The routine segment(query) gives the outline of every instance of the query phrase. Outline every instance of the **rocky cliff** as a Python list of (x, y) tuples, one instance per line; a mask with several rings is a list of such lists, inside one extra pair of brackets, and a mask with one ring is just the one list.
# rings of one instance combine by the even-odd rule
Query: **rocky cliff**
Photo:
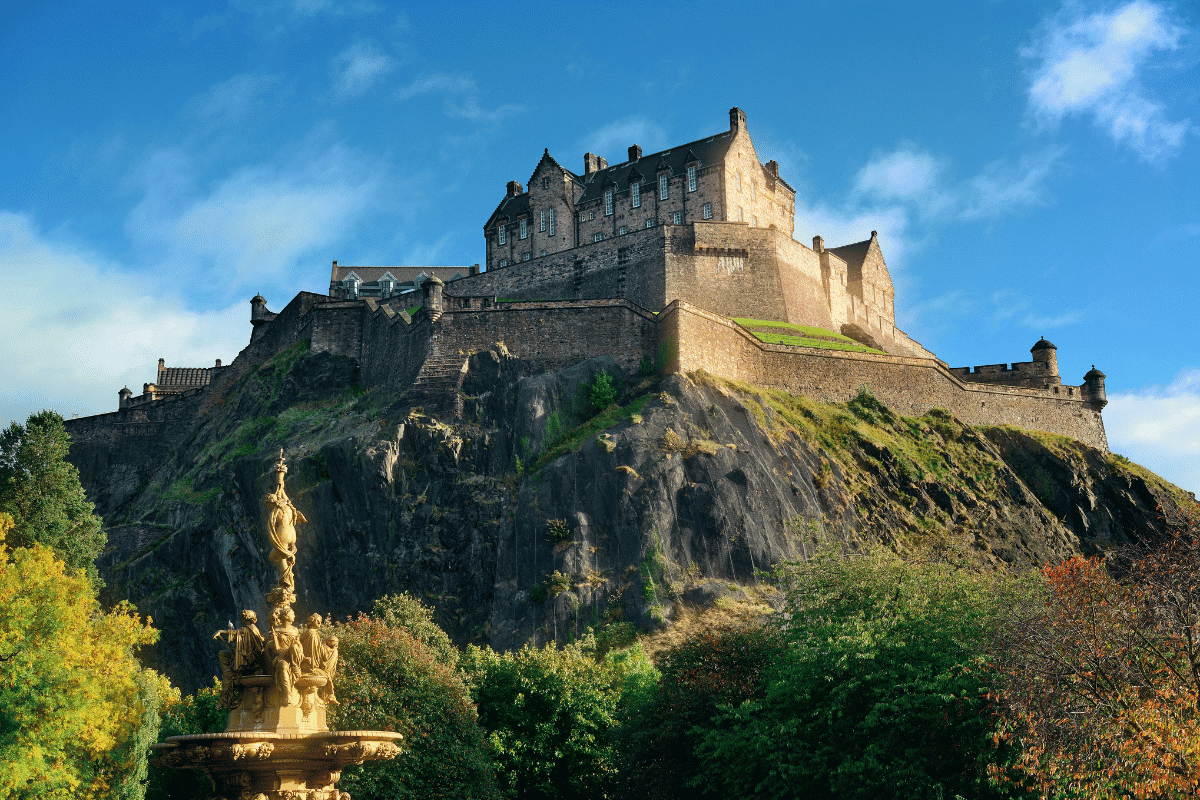
[[(106, 524), (110, 545), (99, 564), (109, 599), (129, 598), (161, 628), (163, 638), (149, 659), (187, 690), (208, 682), (217, 668), (211, 634), (260, 601), (274, 572), (266, 560), (261, 501), (281, 447), (289, 460), (288, 491), (309, 522), (300, 527), (297, 612), (342, 616), (367, 609), (380, 595), (408, 590), (437, 607), (439, 620), (458, 642), (485, 641), (500, 649), (577, 635), (589, 626), (662, 630), (690, 608), (715, 604), (759, 582), (758, 572), (784, 559), (802, 558), (824, 542), (881, 543), (906, 552), (957, 545), (988, 566), (1022, 568), (1127, 541), (1160, 536), (1177, 521), (1188, 495), (1123, 459), (1063, 438), (1005, 428), (973, 429), (938, 411), (919, 418), (899, 418), (865, 392), (848, 404), (829, 404), (736, 384), (701, 374), (627, 380), (611, 360), (595, 359), (551, 375), (509, 356), (502, 347), (469, 357), (455, 414), (411, 393), (361, 390), (354, 361), (327, 354), (309, 355), (303, 341), (213, 391), (160, 432), (157, 449), (98, 429), (77, 437), (71, 453)], [(615, 379), (618, 402), (594, 416), (590, 391), (602, 371)]]

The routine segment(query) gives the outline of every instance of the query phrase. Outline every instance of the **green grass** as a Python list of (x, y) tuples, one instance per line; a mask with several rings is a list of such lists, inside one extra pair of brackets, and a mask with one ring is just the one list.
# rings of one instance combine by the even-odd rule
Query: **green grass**
[(410, 318), (419, 310), (424, 306), (421, 305), (417, 305), (406, 309), (406, 312)]
[(844, 335), (818, 327), (767, 320), (747, 318), (730, 318), (764, 343), (809, 347), (842, 351), (883, 354), (880, 350), (868, 347)]
[(559, 456), (577, 450), (589, 439), (603, 431), (622, 423), (632, 423), (635, 418), (652, 398), (650, 393), (637, 398), (624, 406), (611, 406), (578, 426), (564, 433), (558, 441), (548, 447), (528, 468), (531, 472), (535, 472)]

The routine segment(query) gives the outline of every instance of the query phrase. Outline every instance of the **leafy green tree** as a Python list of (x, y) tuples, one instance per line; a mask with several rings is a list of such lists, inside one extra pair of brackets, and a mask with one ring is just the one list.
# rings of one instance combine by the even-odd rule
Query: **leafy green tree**
[(106, 536), (101, 529), (101, 520), (93, 513), (94, 505), (87, 500), (76, 468), (66, 460), (69, 448), (69, 437), (60, 415), (51, 411), (43, 411), (29, 417), (25, 425), (13, 423), (0, 434), (0, 511), (10, 513), (15, 524), (8, 538), (8, 547), (29, 547), (36, 542), (48, 546), (71, 569), (84, 569), (94, 583), (97, 579), (94, 561), (106, 544)]
[[(192, 695), (181, 697), (176, 688), (164, 697), (160, 735), (161, 739), (181, 735), (223, 732), (228, 724), (228, 711), (219, 708), (220, 681), (214, 677), (214, 686), (202, 688)], [(146, 800), (204, 800), (212, 795), (213, 784), (202, 771), (189, 769), (164, 769), (149, 765)]]
[(432, 609), (410, 594), (404, 592), (399, 594), (380, 597), (374, 605), (370, 616), (380, 620), (390, 627), (406, 629), (436, 660), (452, 669), (458, 665), (459, 652), (443, 629), (434, 621)]
[[(101, 612), (91, 583), (81, 572), (70, 569), (48, 548), (35, 542), (32, 547), (0, 548), (0, 692), (0, 798), (140, 798), (143, 787), (145, 744), (155, 738), (156, 697), (170, 689), (164, 678), (140, 666), (132, 653), (136, 647), (153, 642), (158, 635), (125, 603), (108, 613)], [(0, 540), (13, 528), (11, 517), (0, 512)]]
[(993, 737), (999, 727), (993, 695), (997, 678), (985, 653), (1010, 585), (947, 563), (906, 563), (893, 554), (878, 551), (850, 557), (827, 551), (806, 563), (786, 565), (777, 572), (785, 589), (785, 612), (777, 623), (789, 650), (768, 676), (764, 696), (724, 710), (708, 728), (697, 750), (703, 766), (698, 785), (713, 793), (737, 797), (886, 798), (1003, 797), (1010, 789), (989, 783), (988, 763), (1012, 761), (1012, 753), (994, 748)]
[(594, 413), (599, 413), (614, 403), (617, 396), (617, 390), (610, 375), (606, 372), (600, 372), (588, 388), (588, 398), (591, 409)]
[(777, 629), (761, 625), (707, 629), (691, 635), (660, 659), (661, 681), (630, 702), (620, 734), (622, 755), (621, 772), (622, 795), (659, 800), (694, 797), (697, 791), (689, 784), (703, 768), (694, 751), (702, 736), (722, 707), (735, 707), (747, 700), (763, 698), (765, 687), (764, 674), (778, 663), (786, 649)]
[(470, 680), (481, 718), (498, 762), (498, 775), (506, 796), (514, 798), (609, 798), (615, 785), (617, 762), (615, 733), (623, 697), (644, 691), (654, 679), (652, 666), (640, 651), (611, 651), (599, 662), (591, 656), (591, 639), (559, 649), (551, 643), (541, 648), (527, 647), (513, 653), (499, 654), (489, 648), (469, 647), (463, 657), (463, 667)]
[[(339, 660), (336, 693), (341, 704), (334, 709), (331, 725), (341, 729), (395, 730), (404, 734), (403, 753), (393, 761), (346, 769), (338, 787), (359, 800), (388, 800), (404, 798), (493, 798), (498, 796), (482, 728), (464, 682), (456, 671), (434, 656), (409, 630), (363, 614), (356, 618), (332, 627), (339, 640)], [(412, 613), (411, 603), (399, 604)]]

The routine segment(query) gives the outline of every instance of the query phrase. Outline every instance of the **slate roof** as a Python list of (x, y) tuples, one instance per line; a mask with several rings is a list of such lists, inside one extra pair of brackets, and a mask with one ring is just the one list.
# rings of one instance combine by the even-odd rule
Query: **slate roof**
[(667, 168), (673, 177), (684, 174), (687, 163), (695, 160), (701, 168), (724, 160), (735, 133), (727, 131), (661, 151), (644, 155), (639, 159), (614, 165), (583, 177), (584, 190), (577, 204), (581, 205), (601, 198), (605, 187), (615, 185), (618, 190), (626, 190), (630, 183), (630, 176), (634, 169), (640, 174), (642, 183), (653, 185), (661, 168)]
[(171, 368), (167, 367), (160, 370), (156, 384), (159, 389), (183, 389), (204, 386), (210, 384), (212, 368)]
[(381, 279), (385, 274), (390, 273), (398, 283), (410, 283), (423, 273), (427, 276), (435, 276), (444, 281), (449, 281), (469, 275), (472, 267), (466, 266), (359, 266), (339, 264), (332, 274), (331, 281), (343, 281), (352, 271), (364, 283), (373, 283)]
[(830, 252), (834, 253), (845, 262), (850, 270), (861, 270), (862, 265), (869, 250), (871, 245), (872, 239), (868, 239), (863, 241), (833, 248), (825, 248)]
[(529, 193), (526, 191), (514, 197), (505, 197), (498, 206), (485, 225), (485, 229), (492, 225), (499, 217), (506, 216), (510, 222), (515, 221), (520, 214), (530, 215)]

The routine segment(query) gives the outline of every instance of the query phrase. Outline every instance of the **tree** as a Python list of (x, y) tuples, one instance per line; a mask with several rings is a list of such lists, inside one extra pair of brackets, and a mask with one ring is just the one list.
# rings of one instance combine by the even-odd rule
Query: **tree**
[(1000, 736), (1023, 747), (1017, 771), (1044, 796), (1193, 798), (1200, 789), (1200, 566), (1200, 543), (1193, 528), (1151, 548), (1121, 552), (1114, 561), (1078, 557), (1044, 568), (1045, 592), (1040, 601), (1017, 608), (1006, 626), (1000, 656), (1007, 680), (1008, 723)]
[[(160, 738), (164, 739), (180, 735), (223, 732), (228, 725), (228, 712), (219, 706), (221, 687), (219, 679), (214, 678), (214, 686), (202, 688), (192, 695), (182, 697), (176, 688), (166, 695), (161, 714)], [(145, 796), (147, 800), (205, 800), (212, 795), (213, 783), (201, 770), (161, 768), (151, 765), (148, 772), (148, 786)]]
[(403, 798), (492, 798), (498, 796), (483, 734), (466, 686), (457, 672), (434, 657), (408, 630), (365, 614), (332, 627), (339, 640), (340, 657), (335, 685), (340, 705), (335, 708), (330, 724), (340, 729), (365, 729), (401, 731), (403, 753), (393, 761), (346, 769), (338, 787), (360, 800), (388, 800)]
[(13, 423), (0, 434), (0, 511), (10, 513), (15, 524), (8, 541), (9, 547), (28, 547), (35, 543), (46, 545), (71, 569), (85, 570), (94, 583), (97, 579), (94, 561), (106, 544), (106, 536), (101, 529), (101, 520), (93, 513), (94, 505), (88, 501), (79, 480), (78, 470), (66, 460), (69, 449), (69, 437), (60, 415), (50, 410), (29, 416), (25, 426)]
[(701, 763), (694, 750), (722, 706), (735, 707), (748, 700), (763, 698), (766, 674), (782, 657), (786, 649), (777, 629), (762, 624), (708, 629), (692, 634), (660, 660), (661, 679), (641, 701), (632, 703), (621, 730), (622, 754), (621, 783), (624, 795), (660, 800), (695, 797), (696, 791), (689, 783), (701, 772)]
[(788, 651), (768, 673), (763, 697), (725, 708), (707, 728), (697, 749), (703, 767), (697, 785), (724, 797), (920, 798), (1005, 796), (1009, 790), (989, 785), (987, 763), (1008, 757), (991, 744), (997, 721), (990, 695), (994, 688), (985, 648), (1005, 597), (991, 579), (946, 563), (909, 563), (879, 549), (862, 555), (823, 552), (809, 562), (785, 565), (776, 573), (784, 589), (784, 611), (776, 622)]
[(593, 641), (589, 639), (560, 649), (551, 643), (541, 648), (527, 646), (513, 653), (499, 654), (489, 648), (469, 647), (463, 657), (463, 667), (469, 679), (480, 716), (497, 759), (498, 775), (506, 796), (516, 798), (600, 798), (610, 796), (616, 775), (616, 731), (622, 699), (630, 693), (643, 691), (654, 670), (639, 647), (632, 651), (611, 651), (599, 661), (592, 657)]
[(459, 660), (459, 652), (445, 632), (433, 619), (433, 610), (406, 592), (382, 597), (375, 602), (370, 615), (393, 628), (404, 628), (439, 662), (451, 668), (456, 668)]
[[(46, 546), (35, 543), (32, 547), (0, 548), (0, 695), (0, 798), (59, 798), (140, 797), (145, 754), (139, 743), (155, 739), (153, 698), (166, 687), (165, 679), (140, 667), (133, 655), (134, 648), (154, 641), (158, 634), (138, 617), (133, 608), (123, 603), (107, 614), (99, 609), (92, 585), (82, 573), (70, 569)], [(10, 516), (0, 513), (0, 539), (13, 527)]]

